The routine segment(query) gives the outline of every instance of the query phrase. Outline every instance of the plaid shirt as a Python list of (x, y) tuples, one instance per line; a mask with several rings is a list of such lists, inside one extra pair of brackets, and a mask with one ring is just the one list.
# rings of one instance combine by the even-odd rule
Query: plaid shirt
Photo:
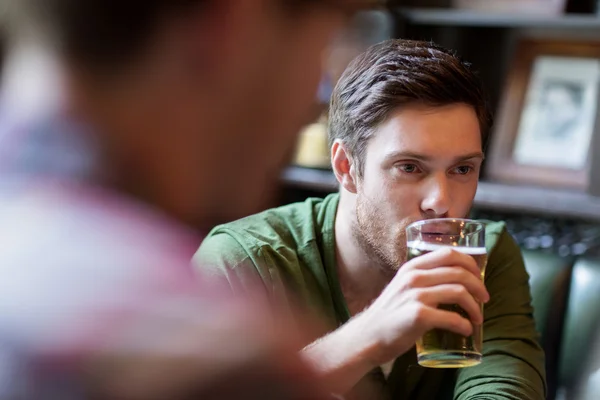
[(110, 344), (107, 338), (119, 336), (138, 324), (175, 309), (174, 304), (195, 304), (196, 310), (223, 301), (222, 292), (214, 285), (201, 285), (189, 266), (189, 260), (201, 241), (200, 237), (154, 210), (120, 194), (91, 184), (95, 169), (94, 146), (83, 128), (60, 118), (48, 119), (39, 124), (24, 126), (0, 119), (0, 276), (0, 399), (79, 399), (83, 397), (76, 377), (88, 355)]

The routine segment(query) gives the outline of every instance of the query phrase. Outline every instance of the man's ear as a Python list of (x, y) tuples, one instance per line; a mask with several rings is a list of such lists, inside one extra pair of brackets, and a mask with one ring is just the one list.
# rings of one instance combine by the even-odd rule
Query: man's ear
[(357, 183), (356, 166), (345, 145), (341, 140), (337, 139), (333, 144), (331, 151), (332, 168), (336, 178), (343, 188), (351, 193), (357, 194)]

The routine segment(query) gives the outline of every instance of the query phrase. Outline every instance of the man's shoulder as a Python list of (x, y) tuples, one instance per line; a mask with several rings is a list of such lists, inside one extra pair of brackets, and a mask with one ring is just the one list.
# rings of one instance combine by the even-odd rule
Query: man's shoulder
[(485, 224), (485, 242), (488, 254), (491, 254), (498, 251), (501, 251), (507, 247), (507, 245), (512, 248), (511, 244), (514, 240), (508, 231), (505, 222), (501, 221), (483, 220), (478, 221)]
[[(0, 322), (4, 334), (9, 337), (36, 341), (45, 336), (44, 343), (81, 338), (96, 338), (95, 328), (102, 332), (110, 326), (103, 317), (144, 307), (167, 293), (195, 294), (198, 288), (189, 264), (189, 258), (193, 252), (192, 243), (201, 241), (193, 233), (142, 205), (106, 191), (80, 187), (54, 187), (33, 185), (22, 191), (0, 193), (0, 234), (6, 241), (0, 252), (0, 270), (4, 279), (0, 281)], [(56, 315), (65, 316), (65, 319), (51, 317)], [(85, 320), (90, 315), (95, 317), (91, 320)]]
[(201, 244), (193, 259), (195, 267), (211, 273), (241, 275), (246, 279), (253, 279), (257, 274), (264, 280), (270, 280), (272, 274), (290, 274), (299, 277), (304, 275), (299, 270), (321, 268), (321, 254), (333, 236), (325, 233), (334, 229), (334, 219), (338, 202), (338, 195), (331, 195), (324, 198), (310, 198), (302, 202), (295, 203), (272, 209), (229, 223), (215, 227)]
[(215, 227), (209, 234), (202, 246), (212, 243), (221, 250), (227, 250), (228, 245), (233, 245), (237, 242), (238, 246), (253, 251), (266, 247), (275, 249), (284, 248), (296, 248), (301, 247), (316, 239), (323, 229), (327, 229), (325, 219), (321, 216), (324, 208), (330, 207), (332, 202), (338, 201), (335, 196), (329, 196), (325, 198), (309, 198), (302, 202), (298, 202), (271, 209), (228, 223)]
[(480, 220), (486, 224), (486, 248), (489, 256), (488, 259), (488, 266), (492, 266), (496, 264), (512, 264), (516, 263), (522, 266), (523, 260), (522, 249), (508, 230), (505, 222), (501, 221)]
[[(153, 265), (164, 259), (178, 260), (183, 263), (200, 241), (199, 237), (192, 231), (144, 205), (106, 190), (78, 185), (33, 185), (31, 189), (12, 195), (2, 194), (0, 200), (3, 222), (1, 229), (12, 239), (11, 252), (2, 252), (2, 257), (18, 257), (21, 262), (26, 262), (31, 255), (31, 262), (44, 262), (67, 263), (71, 260), (84, 263), (87, 256), (94, 256), (86, 262), (97, 264), (104, 262), (112, 264), (122, 260), (137, 264)], [(41, 260), (36, 253), (45, 255)]]

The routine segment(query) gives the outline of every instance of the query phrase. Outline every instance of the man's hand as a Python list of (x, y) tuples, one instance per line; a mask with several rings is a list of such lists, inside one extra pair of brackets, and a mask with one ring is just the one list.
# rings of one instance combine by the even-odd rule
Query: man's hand
[[(483, 317), (479, 301), (485, 302), (489, 301), (489, 295), (481, 278), (481, 273), (474, 259), (470, 256), (448, 248), (436, 251), (411, 260), (405, 264), (375, 302), (352, 322), (359, 326), (369, 342), (374, 343), (372, 359), (373, 367), (390, 361), (409, 350), (424, 333), (435, 328), (447, 330), (466, 336), (471, 335), (473, 329), (472, 324), (483, 324)], [(465, 319), (458, 313), (437, 308), (442, 304), (457, 304), (468, 313), (470, 320)]]
[[(469, 256), (449, 248), (435, 251), (411, 260), (402, 266), (390, 283), (372, 305), (339, 329), (305, 349), (304, 354), (329, 380), (338, 393), (344, 393), (350, 389), (371, 369), (397, 358), (413, 347), (417, 339), (430, 330), (436, 328), (448, 330), (467, 336), (472, 334), (472, 324), (482, 324), (483, 316), (478, 301), (489, 302), (489, 295), (481, 278), (482, 274), (473, 258)], [(457, 313), (437, 308), (442, 304), (457, 304), (469, 314), (469, 321)]]

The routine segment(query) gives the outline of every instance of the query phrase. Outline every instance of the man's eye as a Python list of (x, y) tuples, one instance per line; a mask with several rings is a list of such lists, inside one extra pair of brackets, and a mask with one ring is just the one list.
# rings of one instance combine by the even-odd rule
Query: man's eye
[(403, 172), (406, 173), (415, 173), (419, 172), (419, 169), (417, 165), (413, 164), (402, 164), (397, 167)]
[(472, 167), (468, 166), (460, 166), (455, 168), (455, 172), (460, 175), (466, 175), (470, 173), (473, 169)]

